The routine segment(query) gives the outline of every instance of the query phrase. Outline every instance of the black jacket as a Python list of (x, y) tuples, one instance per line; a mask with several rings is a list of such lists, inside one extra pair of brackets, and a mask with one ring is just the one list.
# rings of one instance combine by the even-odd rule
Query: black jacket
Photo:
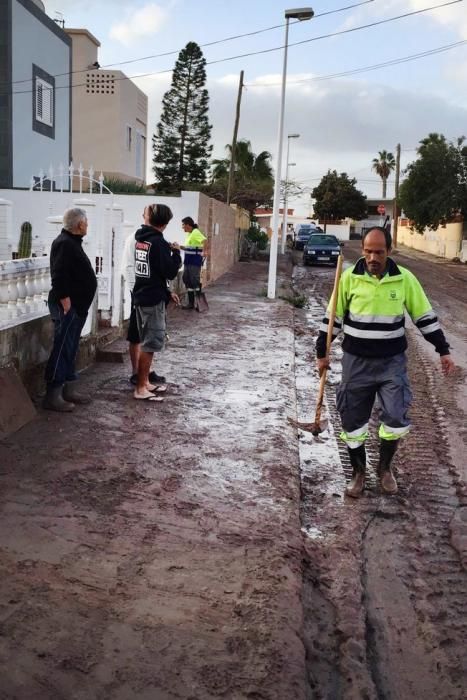
[(143, 225), (135, 234), (135, 285), (133, 291), (133, 297), (135, 305), (142, 306), (154, 306), (162, 301), (167, 302), (170, 298), (170, 293), (168, 289), (168, 281), (175, 278), (181, 265), (181, 256), (179, 251), (171, 249), (170, 245), (164, 238), (162, 232), (150, 226)]
[(82, 237), (71, 233), (63, 228), (61, 233), (52, 243), (50, 255), (50, 271), (52, 283), (52, 287), (49, 293), (49, 300), (58, 303), (60, 299), (69, 297), (72, 306), (79, 316), (85, 316), (92, 303), (97, 287), (96, 275), (90, 261), (82, 247)]

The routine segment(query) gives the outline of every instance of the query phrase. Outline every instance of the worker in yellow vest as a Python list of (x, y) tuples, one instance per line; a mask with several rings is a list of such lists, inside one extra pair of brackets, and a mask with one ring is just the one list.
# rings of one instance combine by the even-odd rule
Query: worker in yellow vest
[(204, 260), (205, 255), (204, 248), (206, 237), (199, 229), (194, 221), (191, 217), (186, 217), (182, 219), (182, 227), (187, 235), (184, 245), (180, 247), (184, 252), (184, 270), (182, 279), (187, 289), (188, 295), (188, 305), (183, 307), (188, 310), (198, 308), (198, 304), (195, 308), (195, 294), (198, 300), (202, 293), (201, 278), (201, 270)]

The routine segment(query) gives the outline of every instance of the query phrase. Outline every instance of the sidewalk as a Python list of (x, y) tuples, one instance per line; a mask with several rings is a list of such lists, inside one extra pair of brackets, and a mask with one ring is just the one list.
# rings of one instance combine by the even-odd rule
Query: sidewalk
[(170, 344), (157, 369), (172, 383), (164, 404), (135, 402), (128, 380), (129, 365), (98, 363), (84, 373), (82, 382), (96, 395), (93, 404), (63, 415), (39, 411), (39, 418), (0, 444), (0, 525), (2, 533), (0, 600), (0, 674), (2, 699), (67, 700), (212, 700), (223, 697), (233, 700), (301, 700), (305, 698), (305, 654), (302, 642), (300, 500), (297, 440), (286, 416), (295, 415), (293, 322), (291, 305), (264, 299), (267, 267), (263, 262), (240, 263), (207, 291), (211, 311), (207, 314), (177, 311), (170, 316)]

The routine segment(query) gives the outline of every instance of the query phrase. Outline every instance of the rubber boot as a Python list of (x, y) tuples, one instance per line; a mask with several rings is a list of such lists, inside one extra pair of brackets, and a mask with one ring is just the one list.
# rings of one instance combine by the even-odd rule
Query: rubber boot
[(73, 411), (75, 407), (74, 403), (65, 401), (62, 394), (63, 386), (48, 386), (47, 389), (46, 395), (43, 402), (43, 407), (46, 409), (61, 412), (69, 412)]
[(380, 443), (380, 449), (379, 472), (381, 487), (383, 492), (390, 495), (393, 495), (397, 493), (398, 489), (397, 483), (391, 468), (391, 461), (397, 449), (399, 440), (386, 440), (382, 439)]
[(84, 405), (91, 403), (91, 396), (87, 394), (80, 392), (76, 385), (78, 383), (74, 381), (66, 383), (63, 388), (63, 399), (67, 402)]
[(195, 293), (192, 291), (188, 291), (188, 305), (183, 307), (182, 308), (186, 310), (193, 310), (195, 305), (194, 303), (195, 297)]
[(352, 478), (345, 490), (346, 495), (355, 498), (360, 497), (364, 489), (365, 482), (366, 460), (365, 445), (360, 445), (359, 447), (352, 449), (348, 448), (349, 455), (351, 464), (353, 469)]

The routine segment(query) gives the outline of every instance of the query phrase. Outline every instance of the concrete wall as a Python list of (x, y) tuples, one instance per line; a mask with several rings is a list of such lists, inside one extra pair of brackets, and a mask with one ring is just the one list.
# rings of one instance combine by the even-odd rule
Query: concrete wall
[[(0, 368), (13, 365), (30, 394), (32, 395), (44, 389), (44, 371), (52, 347), (53, 337), (53, 326), (50, 317), (46, 315), (15, 326), (11, 325), (7, 328), (0, 330)], [(97, 330), (96, 304), (90, 309), (91, 325), (91, 332), (81, 338), (80, 348), (76, 364), (78, 370), (84, 369), (94, 361), (99, 341)]]
[(0, 261), (11, 259), (11, 254), (8, 247), (8, 233), (12, 227), (12, 203), (8, 200), (0, 198)]
[[(326, 224), (326, 234), (332, 235), (336, 236), (339, 240), (349, 240), (350, 236), (350, 223), (344, 223), (339, 225), (333, 224)], [(320, 224), (323, 229), (324, 227)]]
[(200, 194), (199, 198), (199, 211), (197, 221), (200, 228), (208, 238), (207, 249), (207, 263), (205, 279), (205, 283), (214, 281), (227, 271), (239, 257), (239, 232), (236, 228), (236, 214), (234, 210), (223, 203)]
[(398, 243), (433, 255), (449, 259), (460, 257), (462, 245), (462, 230), (463, 226), (462, 222), (450, 223), (444, 227), (440, 227), (435, 231), (426, 228), (423, 234), (417, 233), (414, 229), (410, 228), (408, 220), (403, 219), (399, 221), (397, 240), (398, 238)]
[[(60, 218), (65, 210), (85, 198), (96, 204), (87, 239), (91, 240), (100, 231), (104, 231), (106, 213), (112, 202), (112, 197), (109, 195), (50, 192), (11, 190), (0, 190), (0, 198), (12, 201), (12, 232), (5, 243), (5, 230), (0, 228), (0, 249), (8, 251), (7, 259), (11, 259), (11, 252), (17, 251), (21, 225), (26, 220), (31, 222), (32, 226), (33, 245), (32, 252), (38, 255), (49, 254), (51, 242), (60, 230)], [(113, 199), (114, 206), (123, 210), (125, 226), (134, 231), (142, 224), (142, 214), (145, 206), (157, 202), (166, 204), (171, 208), (174, 215), (165, 232), (165, 237), (170, 241), (184, 242), (185, 235), (181, 227), (181, 219), (186, 216), (190, 216), (196, 220), (198, 216), (199, 192), (183, 192), (180, 197), (156, 197), (152, 195), (115, 195)], [(58, 219), (57, 223), (52, 222), (54, 217)]]
[[(71, 122), (70, 105), (69, 75), (71, 54), (69, 39), (48, 17), (33, 5), (36, 13), (29, 11), (19, 0), (12, 0), (12, 81), (29, 81), (16, 84), (12, 105), (13, 187), (29, 187), (31, 176), (37, 176), (42, 168), (46, 173), (51, 163), (67, 165), (70, 155), (70, 126)], [(55, 89), (54, 93), (55, 109), (53, 135), (44, 135), (33, 130), (33, 93), (32, 86), (33, 64), (55, 78)], [(37, 13), (43, 14), (43, 21), (38, 20)], [(63, 39), (56, 34), (63, 34)], [(53, 25), (51, 30), (47, 24)]]
[(73, 83), (78, 82), (83, 82), (83, 78), (90, 65), (94, 64), (98, 59), (98, 49), (101, 44), (87, 29), (78, 29), (66, 27), (64, 31), (71, 37), (72, 43), (73, 67), (74, 74)]
[(51, 320), (47, 317), (43, 317), (0, 331), (0, 368), (13, 364), (24, 383), (34, 390), (39, 387), (41, 373), (48, 358), (52, 344), (53, 331)]
[[(68, 206), (81, 206), (88, 212), (89, 230), (84, 242), (86, 252), (94, 264), (96, 256), (104, 257), (104, 273), (99, 280), (98, 296), (100, 313), (106, 316), (113, 326), (121, 325), (121, 308), (125, 307), (124, 319), (129, 316), (129, 294), (122, 296), (120, 269), (124, 240), (141, 225), (143, 208), (155, 201), (169, 205), (175, 215), (165, 231), (166, 240), (184, 243), (185, 235), (181, 227), (181, 218), (191, 215), (208, 237), (208, 261), (204, 283), (214, 281), (228, 270), (239, 257), (238, 243), (241, 230), (248, 225), (248, 217), (234, 208), (195, 192), (183, 192), (181, 197), (156, 198), (152, 196), (126, 195), (113, 198), (109, 195), (91, 195), (81, 196), (76, 193), (33, 192), (17, 190), (0, 190), (0, 199), (9, 200), (0, 206), (0, 249), (2, 249), (2, 231), (13, 228), (14, 235), (8, 235), (7, 248), (10, 254), (14, 243), (15, 251), (19, 238), (20, 225), (25, 220), (31, 221), (33, 228), (33, 249), (49, 252), (51, 242), (61, 229), (61, 215)], [(42, 384), (42, 374), (51, 346), (51, 324), (48, 317), (44, 317), (0, 330), (0, 367), (13, 363), (29, 390), (33, 392)], [(85, 366), (92, 361), (97, 347), (97, 302), (84, 328), (80, 351), (79, 367)], [(113, 271), (108, 261), (113, 257)]]

